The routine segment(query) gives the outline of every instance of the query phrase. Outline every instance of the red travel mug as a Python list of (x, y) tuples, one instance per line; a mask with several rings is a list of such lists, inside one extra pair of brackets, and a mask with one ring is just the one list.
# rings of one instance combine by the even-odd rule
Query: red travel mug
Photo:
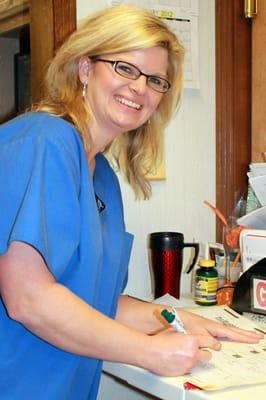
[(154, 297), (157, 298), (167, 293), (177, 298), (180, 298), (180, 286), (183, 258), (183, 251), (184, 247), (193, 247), (195, 250), (195, 254), (189, 270), (193, 268), (197, 259), (199, 251), (199, 243), (184, 243), (184, 236), (182, 233), (174, 232), (154, 232), (149, 235), (148, 243), (149, 251), (149, 259), (153, 281), (154, 291)]

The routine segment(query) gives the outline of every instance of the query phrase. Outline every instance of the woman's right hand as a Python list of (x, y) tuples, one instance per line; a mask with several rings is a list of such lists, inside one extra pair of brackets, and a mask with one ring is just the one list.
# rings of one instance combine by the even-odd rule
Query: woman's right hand
[(155, 374), (163, 376), (177, 376), (186, 374), (195, 366), (200, 362), (207, 363), (211, 358), (211, 352), (206, 349), (220, 350), (221, 346), (220, 342), (210, 336), (185, 334), (177, 333), (171, 328), (150, 337), (150, 345), (149, 350), (150, 355), (151, 356), (142, 361), (144, 362), (143, 368), (147, 369)]

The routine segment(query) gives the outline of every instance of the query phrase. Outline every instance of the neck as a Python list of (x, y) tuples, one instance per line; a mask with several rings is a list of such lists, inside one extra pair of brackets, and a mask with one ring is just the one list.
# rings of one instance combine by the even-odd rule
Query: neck
[(94, 174), (96, 161), (95, 163), (95, 157), (91, 157), (93, 158), (89, 158), (88, 162), (89, 164), (89, 168), (91, 172), (92, 177)]
[(101, 124), (92, 121), (90, 127), (91, 136), (93, 145), (93, 150), (94, 155), (106, 148), (117, 137), (121, 135), (124, 132), (115, 130), (110, 126), (106, 126), (103, 124), (99, 125)]

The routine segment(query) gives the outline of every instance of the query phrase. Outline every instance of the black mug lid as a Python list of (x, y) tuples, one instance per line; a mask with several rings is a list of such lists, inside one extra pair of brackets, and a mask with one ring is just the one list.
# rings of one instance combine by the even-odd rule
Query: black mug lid
[(182, 233), (176, 232), (155, 232), (150, 234), (149, 233), (148, 243), (148, 247), (153, 250), (170, 250), (183, 249), (184, 245), (184, 236)]

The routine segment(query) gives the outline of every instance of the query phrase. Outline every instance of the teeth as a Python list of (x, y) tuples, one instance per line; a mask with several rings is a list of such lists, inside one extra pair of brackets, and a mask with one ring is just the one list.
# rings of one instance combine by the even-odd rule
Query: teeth
[(124, 98), (118, 98), (118, 100), (119, 102), (135, 109), (139, 110), (141, 107), (140, 105), (129, 100)]

